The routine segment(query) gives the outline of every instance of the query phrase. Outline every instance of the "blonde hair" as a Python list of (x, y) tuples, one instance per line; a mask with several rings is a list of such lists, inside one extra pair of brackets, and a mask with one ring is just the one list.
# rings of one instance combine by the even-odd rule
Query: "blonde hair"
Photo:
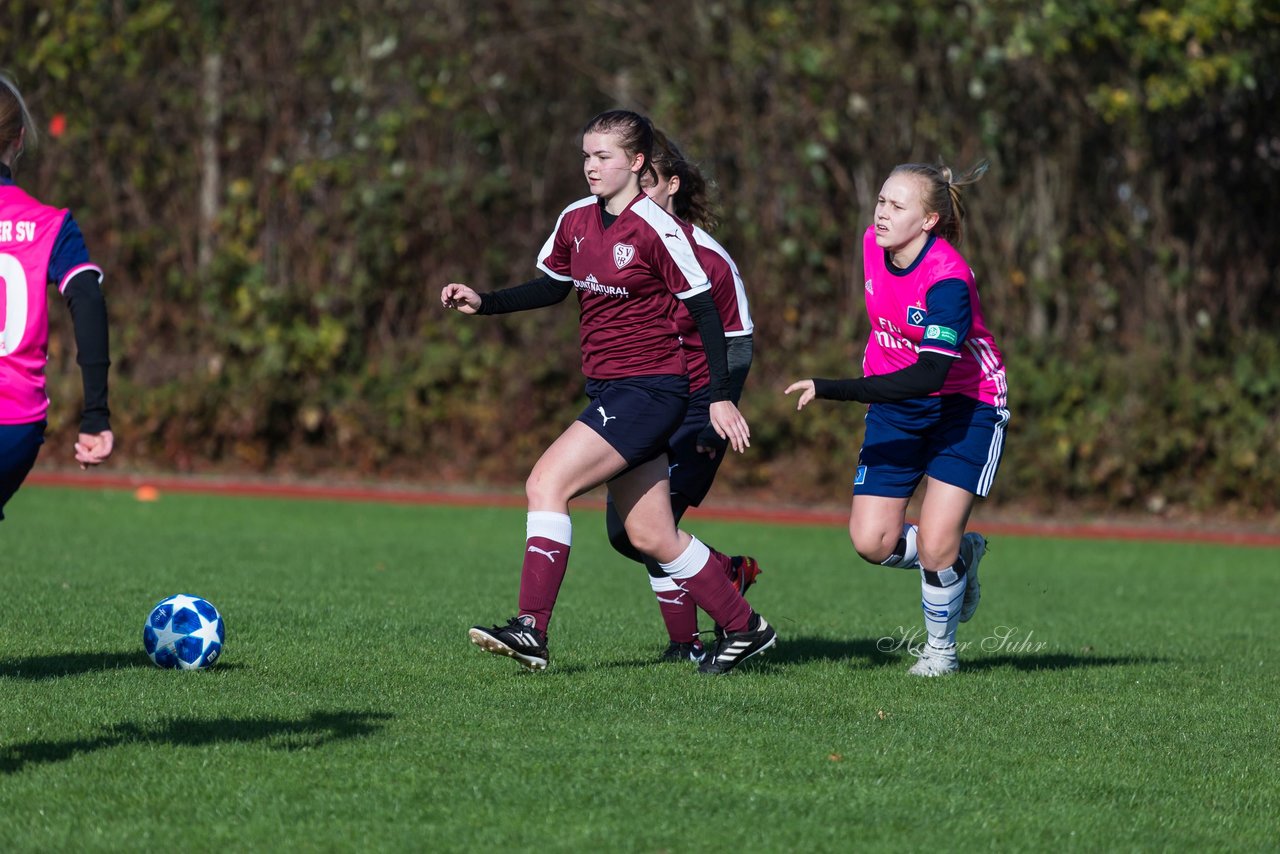
[[(24, 100), (17, 86), (8, 74), (0, 71), (0, 157), (8, 156), (12, 152), (12, 166), (23, 150), (36, 146), (38, 134)], [(16, 149), (21, 140), (23, 149)]]
[(921, 197), (925, 213), (938, 213), (938, 220), (931, 232), (954, 245), (959, 245), (963, 238), (963, 224), (965, 213), (961, 198), (960, 188), (977, 182), (988, 171), (989, 163), (984, 159), (958, 177), (954, 175), (952, 169), (942, 164), (934, 165), (917, 163), (901, 164), (893, 169), (892, 174), (911, 174), (921, 179), (925, 187)]

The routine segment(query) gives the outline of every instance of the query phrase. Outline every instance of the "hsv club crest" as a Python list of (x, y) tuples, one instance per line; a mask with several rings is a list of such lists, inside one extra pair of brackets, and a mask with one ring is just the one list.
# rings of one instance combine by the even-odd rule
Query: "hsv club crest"
[(634, 256), (635, 252), (634, 246), (628, 244), (616, 243), (613, 248), (613, 255), (615, 263), (618, 269), (622, 269), (630, 263)]

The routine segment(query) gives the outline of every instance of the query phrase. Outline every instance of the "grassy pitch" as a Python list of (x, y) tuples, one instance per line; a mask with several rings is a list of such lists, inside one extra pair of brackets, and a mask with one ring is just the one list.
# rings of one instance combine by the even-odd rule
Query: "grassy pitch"
[[(931, 681), (906, 676), (920, 620), (918, 575), (861, 564), (841, 529), (687, 520), (687, 528), (726, 552), (754, 554), (766, 570), (749, 597), (780, 631), (779, 646), (727, 678), (699, 677), (690, 666), (652, 663), (666, 641), (644, 571), (609, 550), (599, 511), (577, 511), (570, 569), (552, 626), (550, 670), (533, 675), (466, 642), (470, 624), (503, 622), (515, 612), (524, 512), (167, 494), (143, 503), (130, 494), (27, 487), (11, 502), (0, 532), (0, 850), (360, 850), (458, 850), (497, 846), (553, 851), (1146, 850), (1259, 850), (1274, 846), (1280, 802), (1277, 583), (1277, 549), (995, 537), (982, 569), (984, 604), (961, 632), (963, 672)], [(154, 669), (141, 648), (142, 623), (154, 603), (180, 591), (212, 600), (228, 623), (224, 659), (208, 673)]]

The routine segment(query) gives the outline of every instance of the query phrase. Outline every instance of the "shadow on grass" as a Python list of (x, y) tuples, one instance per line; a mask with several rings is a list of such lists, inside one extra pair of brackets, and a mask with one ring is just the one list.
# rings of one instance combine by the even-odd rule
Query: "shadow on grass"
[[(141, 649), (131, 652), (72, 652), (0, 661), (0, 679), (6, 678), (39, 681), (96, 672), (138, 668), (157, 669), (146, 654)], [(238, 669), (239, 665), (223, 662), (215, 666), (218, 671)]]
[(1050, 671), (1085, 668), (1156, 664), (1163, 663), (1164, 659), (1145, 656), (1112, 656), (1085, 654), (1028, 652), (1024, 654), (1008, 654), (985, 657), (961, 658), (961, 671), (978, 671), (1009, 667), (1022, 671)]
[(204, 746), (213, 744), (266, 742), (272, 748), (288, 751), (320, 747), (335, 741), (371, 735), (379, 731), (392, 715), (380, 712), (313, 712), (306, 717), (295, 719), (257, 718), (181, 719), (144, 725), (126, 721), (115, 725), (97, 737), (56, 741), (36, 741), (0, 746), (0, 774), (15, 774), (28, 766), (66, 761), (77, 755), (129, 744), (153, 744), (169, 746)]

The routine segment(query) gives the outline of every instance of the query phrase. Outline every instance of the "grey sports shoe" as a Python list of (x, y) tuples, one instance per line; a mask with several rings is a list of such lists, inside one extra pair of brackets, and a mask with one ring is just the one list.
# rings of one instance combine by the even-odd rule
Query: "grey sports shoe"
[(960, 622), (968, 622), (977, 610), (981, 595), (978, 573), (978, 567), (987, 549), (987, 540), (981, 533), (969, 532), (963, 536), (959, 554), (967, 566), (966, 585), (962, 603), (958, 618)]
[(959, 667), (955, 644), (948, 647), (935, 647), (930, 641), (908, 651), (919, 660), (907, 671), (910, 675), (926, 677), (931, 677), (947, 675), (958, 671)]

